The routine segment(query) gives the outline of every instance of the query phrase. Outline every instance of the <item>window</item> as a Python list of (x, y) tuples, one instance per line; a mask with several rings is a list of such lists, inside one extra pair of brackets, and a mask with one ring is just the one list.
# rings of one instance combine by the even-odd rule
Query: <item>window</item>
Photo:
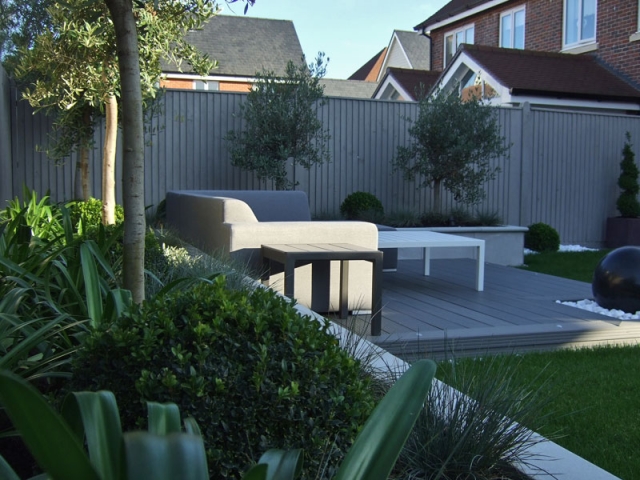
[(564, 43), (565, 47), (587, 43), (594, 43), (596, 38), (596, 22), (597, 0), (565, 0)]
[(501, 14), (500, 25), (500, 47), (509, 48), (524, 49), (525, 23), (525, 7), (523, 6), (519, 8), (505, 12)]
[(444, 66), (446, 66), (449, 61), (454, 55), (461, 44), (465, 43), (470, 44), (474, 44), (474, 25), (468, 25), (455, 31), (445, 34), (444, 45)]
[(219, 90), (219, 82), (217, 81), (209, 81), (195, 80), (194, 87), (195, 90), (206, 90), (215, 91)]

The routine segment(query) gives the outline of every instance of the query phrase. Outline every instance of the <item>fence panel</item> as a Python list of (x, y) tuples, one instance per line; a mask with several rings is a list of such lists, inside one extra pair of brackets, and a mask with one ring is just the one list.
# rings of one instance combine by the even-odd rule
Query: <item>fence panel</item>
[(0, 64), (0, 199), (11, 198), (13, 195), (11, 182), (13, 165), (12, 159), (11, 138), (11, 91), (9, 78), (2, 66)]
[[(603, 242), (606, 217), (616, 214), (617, 182), (625, 131), (629, 131), (634, 139), (640, 138), (640, 117), (540, 110), (526, 106), (522, 108), (499, 108), (497, 114), (502, 134), (510, 148), (510, 156), (494, 160), (500, 171), (495, 180), (486, 183), (486, 197), (474, 210), (497, 213), (507, 224), (526, 225), (540, 221), (550, 224), (560, 231), (562, 242), (599, 245)], [(405, 179), (391, 166), (397, 147), (409, 143), (408, 126), (417, 117), (418, 105), (411, 103), (360, 99), (328, 98), (326, 104), (318, 108), (319, 117), (330, 134), (329, 149), (331, 161), (307, 170), (298, 166), (294, 173), (300, 189), (308, 192), (312, 213), (337, 215), (341, 203), (348, 194), (359, 190), (371, 192), (380, 198), (386, 211), (428, 211), (431, 205), (431, 191)], [(258, 181), (253, 174), (232, 166), (225, 136), (229, 131), (243, 128), (238, 113), (247, 94), (237, 93), (174, 90), (165, 92), (161, 99), (162, 111), (147, 122), (145, 157), (145, 203), (156, 206), (170, 189), (248, 189), (273, 188), (272, 184)], [(26, 102), (17, 100), (19, 93), (12, 87), (9, 103), (12, 107), (11, 162), (1, 163), (0, 202), (21, 193), (23, 184), (42, 193), (49, 190), (55, 201), (72, 200), (76, 153), (57, 166), (35, 147), (46, 144), (52, 123), (45, 115), (35, 114)], [(92, 194), (101, 197), (100, 167), (103, 126), (98, 124), (90, 157)], [(116, 164), (117, 200), (121, 199), (122, 156), (119, 151)], [(1, 114), (8, 109), (0, 103), (0, 148), (8, 149), (2, 135), (9, 131)], [(451, 196), (443, 192), (444, 209), (457, 206)], [(5, 78), (1, 77), (0, 92), (8, 90)]]

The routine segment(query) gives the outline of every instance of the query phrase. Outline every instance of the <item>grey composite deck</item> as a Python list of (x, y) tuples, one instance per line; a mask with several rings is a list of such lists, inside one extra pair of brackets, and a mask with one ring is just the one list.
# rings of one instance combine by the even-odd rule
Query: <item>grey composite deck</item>
[(422, 276), (422, 260), (400, 260), (397, 272), (384, 272), (383, 284), (382, 336), (367, 338), (390, 352), (407, 359), (419, 357), (442, 358), (449, 355), (461, 356), (491, 353), (542, 350), (603, 344), (636, 343), (640, 338), (640, 321), (620, 320), (556, 303), (556, 300), (570, 301), (592, 298), (591, 284), (492, 264), (485, 264), (485, 291), (479, 292), (474, 289), (475, 261), (470, 259), (449, 259), (445, 260), (432, 260), (431, 276)]

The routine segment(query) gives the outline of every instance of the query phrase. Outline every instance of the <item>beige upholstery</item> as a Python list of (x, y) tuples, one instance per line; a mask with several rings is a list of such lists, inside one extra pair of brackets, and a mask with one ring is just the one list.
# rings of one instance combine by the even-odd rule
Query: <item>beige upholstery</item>
[[(377, 227), (373, 224), (364, 222), (338, 221), (333, 222), (291, 221), (259, 222), (252, 210), (244, 201), (232, 198), (218, 197), (195, 191), (175, 191), (167, 193), (167, 223), (176, 229), (181, 237), (205, 251), (225, 251), (258, 269), (262, 269), (261, 244), (307, 243), (349, 243), (373, 249), (377, 249)], [(317, 299), (315, 304), (311, 304), (311, 264), (296, 268), (294, 288), (294, 295), (299, 303), (320, 312), (338, 311), (339, 262), (331, 262), (331, 290), (330, 301)], [(349, 310), (360, 309), (371, 310), (371, 288), (372, 266), (368, 261), (350, 262), (349, 281)], [(296, 193), (291, 198), (299, 202), (303, 192), (284, 192), (264, 191), (262, 203), (269, 202), (271, 197)], [(271, 276), (270, 285), (276, 290), (283, 291), (283, 278), (281, 273)]]

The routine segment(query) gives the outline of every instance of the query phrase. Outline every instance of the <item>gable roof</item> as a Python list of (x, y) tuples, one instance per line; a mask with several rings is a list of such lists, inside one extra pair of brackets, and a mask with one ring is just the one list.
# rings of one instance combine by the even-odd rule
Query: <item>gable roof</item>
[[(292, 21), (288, 20), (276, 20), (230, 15), (218, 15), (210, 20), (201, 30), (189, 32), (186, 37), (187, 41), (201, 52), (218, 61), (218, 67), (211, 72), (216, 75), (228, 75), (252, 77), (263, 69), (284, 75), (288, 61), (301, 62), (303, 51)], [(163, 64), (163, 72), (180, 72), (176, 64)], [(182, 63), (182, 70), (187, 73), (193, 72), (188, 64)]]
[(408, 101), (414, 101), (418, 100), (417, 93), (419, 93), (421, 83), (424, 87), (425, 95), (439, 79), (441, 72), (437, 71), (408, 69), (390, 67), (382, 80), (371, 97), (375, 98), (379, 98), (378, 94), (383, 92), (390, 85), (401, 94), (404, 99)]
[(368, 61), (348, 78), (348, 80), (358, 80), (371, 82), (375, 82), (387, 52), (387, 47), (385, 47)]
[(413, 31), (407, 31), (395, 30), (394, 33), (397, 39), (408, 58), (411, 68), (419, 70), (426, 70), (430, 69), (429, 39)]
[(435, 26), (437, 27), (445, 25), (474, 14), (474, 13), (488, 9), (511, 0), (451, 0), (433, 15), (414, 27), (415, 31), (423, 30), (428, 31)]
[(324, 87), (324, 95), (327, 96), (339, 97), (358, 98), (371, 98), (378, 84), (371, 81), (353, 80), (331, 79), (324, 78), (319, 81)]
[[(606, 68), (594, 56), (532, 51), (464, 44), (455, 56), (467, 56), (474, 61), (498, 82), (510, 90), (511, 95), (558, 96), (569, 98), (639, 102), (640, 92), (629, 84)], [(454, 69), (455, 59), (443, 73), (444, 78), (450, 67)]]

